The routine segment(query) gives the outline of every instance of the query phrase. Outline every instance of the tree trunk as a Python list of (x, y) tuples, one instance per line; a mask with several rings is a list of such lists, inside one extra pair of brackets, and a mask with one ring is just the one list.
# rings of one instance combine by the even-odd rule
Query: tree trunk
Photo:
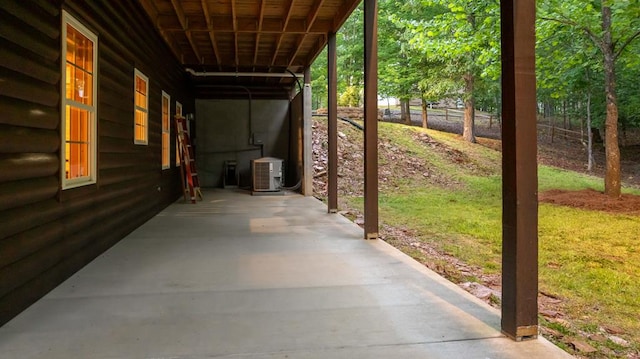
[(590, 91), (587, 95), (587, 123), (586, 125), (588, 133), (588, 170), (589, 172), (593, 170), (594, 163), (593, 152), (593, 132), (591, 126), (592, 126), (591, 107), (591, 94)]
[(549, 118), (553, 116), (554, 116), (554, 108), (552, 103), (548, 101), (547, 100), (544, 104), (544, 118)]
[(400, 102), (401, 117), (401, 121), (406, 124), (409, 125), (411, 124), (410, 117), (410, 113), (408, 113), (407, 108), (409, 107), (408, 104), (408, 100), (405, 100), (401, 99)]
[(465, 102), (464, 117), (463, 136), (464, 140), (472, 143), (476, 143), (475, 134), (474, 122), (475, 114), (475, 103), (473, 95), (474, 83), (474, 75), (470, 73), (467, 73), (464, 78), (465, 82)]
[(565, 131), (563, 132), (565, 141), (568, 139), (567, 134), (568, 136), (567, 129), (568, 131), (568, 127), (567, 123), (568, 121), (567, 114), (567, 102), (565, 99), (563, 102), (563, 123), (564, 129)]
[(603, 36), (602, 49), (604, 56), (604, 69), (605, 81), (606, 103), (605, 138), (606, 162), (605, 187), (605, 194), (611, 197), (620, 197), (621, 193), (621, 182), (620, 153), (618, 139), (618, 111), (616, 89), (615, 66), (615, 58), (611, 30), (611, 7), (605, 6), (603, 1), (602, 10), (602, 20)]
[(424, 128), (428, 128), (428, 113), (427, 102), (423, 95), (421, 100), (422, 112), (422, 127)]

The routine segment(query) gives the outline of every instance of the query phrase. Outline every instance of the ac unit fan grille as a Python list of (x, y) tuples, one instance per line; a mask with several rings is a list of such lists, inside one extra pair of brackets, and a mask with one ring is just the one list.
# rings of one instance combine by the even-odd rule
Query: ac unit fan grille
[(270, 163), (265, 162), (265, 163), (256, 162), (254, 165), (255, 177), (255, 181), (254, 185), (256, 190), (270, 190)]

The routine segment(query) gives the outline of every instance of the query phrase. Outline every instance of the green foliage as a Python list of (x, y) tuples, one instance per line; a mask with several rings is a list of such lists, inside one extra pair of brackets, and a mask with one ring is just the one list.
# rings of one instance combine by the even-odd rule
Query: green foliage
[(328, 86), (327, 81), (327, 50), (326, 47), (316, 59), (312, 67), (311, 75), (312, 77), (311, 83), (312, 91), (312, 107), (315, 109), (327, 107)]
[[(361, 3), (350, 16), (336, 35), (337, 59), (337, 70), (338, 82), (337, 87), (338, 93), (344, 94), (349, 87), (354, 87), (357, 94), (361, 91), (363, 84), (364, 49), (363, 40), (363, 6)], [(326, 47), (312, 65), (312, 103), (315, 108), (325, 107), (327, 99), (327, 69), (328, 63)], [(354, 106), (359, 105), (350, 98), (351, 102)]]
[[(445, 98), (472, 97), (476, 100), (476, 107), (500, 113), (500, 17), (498, 0), (379, 0), (378, 35), (379, 95), (404, 99), (423, 97), (431, 102)], [(591, 95), (593, 125), (600, 128), (605, 119), (605, 103), (602, 52), (596, 39), (601, 37), (600, 1), (564, 0), (539, 0), (537, 4), (537, 47), (536, 51), (538, 100), (549, 104), (567, 101), (575, 104), (574, 116), (585, 118), (587, 94)], [(607, 1), (612, 8), (614, 41), (619, 52), (616, 69), (618, 80), (617, 86), (620, 121), (624, 127), (640, 127), (640, 35), (640, 0)], [(355, 87), (360, 94), (363, 84), (363, 8), (359, 5), (337, 34), (338, 66), (338, 93), (344, 94), (348, 87)], [(312, 67), (313, 107), (321, 107), (326, 104), (327, 87), (326, 80), (327, 52), (322, 52)], [(475, 81), (473, 92), (461, 95), (464, 85), (463, 77), (468, 73), (473, 74)]]
[(412, 34), (406, 24), (417, 20), (425, 16), (429, 16), (428, 12), (418, 3), (410, 1), (383, 0), (379, 1), (379, 19), (378, 24), (379, 32), (379, 93), (385, 96), (398, 98), (402, 100), (409, 100), (413, 98), (420, 98), (425, 92), (427, 87), (423, 80), (433, 73), (432, 68), (434, 64), (426, 59), (421, 53), (409, 44)]
[(348, 86), (343, 93), (339, 96), (338, 101), (338, 106), (359, 107), (361, 100), (360, 91), (358, 87), (354, 86)]
[[(429, 90), (434, 98), (459, 97), (460, 91), (464, 89), (463, 98), (476, 98), (480, 107), (497, 108), (500, 71), (499, 7), (496, 1), (460, 0), (454, 2), (439, 0), (423, 1), (423, 6), (429, 9), (430, 17), (404, 23), (411, 31), (410, 45), (415, 49), (421, 52), (428, 63), (435, 65), (434, 74), (428, 81), (439, 85)], [(466, 88), (464, 80), (466, 76), (474, 79), (474, 88)]]
[[(640, 55), (636, 56), (627, 55), (623, 57), (618, 65), (618, 96), (620, 100), (619, 106), (620, 120), (623, 126), (634, 127), (640, 127)], [(640, 54), (640, 41), (636, 41), (628, 51), (631, 54)]]
[[(586, 95), (591, 94), (594, 125), (599, 127), (603, 125), (605, 117), (605, 100), (603, 58), (603, 48), (601, 3), (597, 1), (586, 2), (579, 0), (542, 0), (538, 3), (537, 40), (537, 76), (539, 99), (545, 101), (556, 99), (586, 102)], [(636, 0), (609, 1), (604, 4), (612, 8), (612, 32), (616, 62), (618, 102), (620, 115), (619, 120), (624, 127), (640, 126), (640, 87), (637, 80), (640, 57), (639, 37), (640, 33), (640, 1)], [(577, 115), (586, 117), (585, 110)]]
[(354, 11), (337, 34), (336, 38), (338, 58), (337, 60), (338, 76), (338, 93), (344, 92), (347, 87), (354, 86), (361, 89), (363, 85), (364, 53), (364, 42), (363, 38), (364, 18), (363, 4), (361, 3)]

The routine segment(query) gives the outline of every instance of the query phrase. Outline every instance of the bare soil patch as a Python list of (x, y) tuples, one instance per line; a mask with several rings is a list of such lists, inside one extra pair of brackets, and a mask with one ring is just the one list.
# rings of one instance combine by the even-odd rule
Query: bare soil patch
[(573, 207), (588, 210), (601, 211), (613, 213), (624, 213), (640, 215), (640, 195), (624, 194), (619, 198), (613, 198), (599, 191), (588, 189), (577, 191), (568, 191), (555, 189), (538, 194), (540, 202)]

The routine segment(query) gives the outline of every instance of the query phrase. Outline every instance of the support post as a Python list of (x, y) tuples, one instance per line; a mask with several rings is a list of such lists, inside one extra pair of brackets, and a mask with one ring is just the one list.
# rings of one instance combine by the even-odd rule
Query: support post
[(337, 213), (338, 207), (337, 186), (338, 188), (337, 173), (338, 142), (337, 129), (337, 62), (336, 37), (336, 33), (330, 33), (328, 37), (328, 78), (328, 169), (328, 181), (327, 185), (328, 199), (328, 213)]
[(503, 207), (502, 297), (502, 318), (501, 327), (504, 334), (518, 341), (537, 337), (538, 332), (537, 305), (538, 281), (538, 239), (537, 235), (538, 217), (537, 178), (537, 147), (536, 128), (535, 28), (535, 0), (501, 0), (502, 42), (502, 99), (503, 121), (502, 127)]
[(310, 67), (307, 67), (304, 72), (303, 115), (303, 175), (302, 192), (304, 196), (313, 196), (313, 167), (312, 144), (312, 105), (311, 78)]
[(377, 71), (378, 67), (377, 50), (377, 0), (364, 0), (364, 115), (365, 119), (364, 134), (365, 155), (364, 162), (364, 221), (365, 239), (378, 239), (378, 150), (377, 146), (378, 136), (377, 132), (378, 128), (377, 91)]

